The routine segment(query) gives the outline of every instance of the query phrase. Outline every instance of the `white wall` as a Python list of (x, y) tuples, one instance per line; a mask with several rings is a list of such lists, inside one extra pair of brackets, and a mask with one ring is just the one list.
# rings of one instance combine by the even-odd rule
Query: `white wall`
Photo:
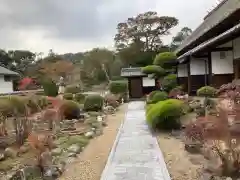
[(234, 55), (234, 59), (240, 58), (240, 37), (234, 40), (233, 41), (233, 46), (234, 52), (233, 50)]
[(233, 46), (233, 42), (231, 41), (228, 42), (217, 47), (232, 47)]
[(220, 52), (213, 52), (211, 53), (212, 61), (212, 73), (215, 74), (229, 74), (233, 73), (233, 52), (231, 51), (227, 51), (225, 52), (226, 54), (226, 58), (222, 59), (220, 57)]
[(143, 87), (154, 87), (155, 85), (155, 79), (147, 77), (143, 77), (142, 79)]
[(13, 92), (13, 85), (12, 81), (9, 82), (5, 82), (4, 80), (4, 76), (2, 75), (0, 75), (0, 93), (8, 93)]
[(177, 76), (180, 77), (188, 77), (188, 75), (187, 64), (179, 64), (177, 68)]
[(191, 75), (205, 75), (206, 71), (208, 75), (208, 68), (207, 66), (207, 70), (205, 70), (205, 59), (203, 58), (191, 58), (190, 65), (190, 71)]

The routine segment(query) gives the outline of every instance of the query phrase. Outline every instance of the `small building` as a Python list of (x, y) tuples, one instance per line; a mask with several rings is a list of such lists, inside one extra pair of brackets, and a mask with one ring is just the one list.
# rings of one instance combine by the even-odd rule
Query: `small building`
[(154, 79), (143, 73), (142, 72), (140, 67), (136, 67), (132, 68), (131, 67), (129, 68), (122, 68), (121, 72), (121, 76), (128, 79), (128, 82), (129, 98), (132, 99), (144, 97), (144, 95), (148, 94), (153, 91), (157, 89), (157, 84), (156, 79)]
[(19, 74), (8, 69), (4, 67), (0, 66), (0, 94), (3, 93), (10, 93), (14, 91), (13, 88), (14, 90), (13, 86), (13, 82), (14, 78), (18, 77), (19, 75)]
[(232, 80), (240, 78), (240, 0), (224, 0), (205, 17), (203, 22), (199, 26), (181, 45), (176, 52), (179, 64), (177, 68), (177, 72), (179, 84), (183, 85), (188, 94), (195, 93), (197, 89), (203, 86), (208, 85), (218, 88), (223, 84), (231, 82)]

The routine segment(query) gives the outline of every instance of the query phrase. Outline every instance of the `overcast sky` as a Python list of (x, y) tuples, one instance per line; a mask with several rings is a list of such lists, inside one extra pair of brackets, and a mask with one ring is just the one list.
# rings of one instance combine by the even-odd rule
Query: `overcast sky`
[[(113, 38), (116, 32), (116, 27), (119, 22), (123, 22), (128, 18), (147, 11), (157, 11), (160, 16), (174, 16), (179, 19), (179, 25), (171, 31), (173, 35), (183, 27), (187, 26), (194, 29), (201, 23), (203, 18), (212, 7), (216, 4), (216, 0), (0, 0), (0, 48), (5, 50), (12, 49), (27, 49), (36, 52), (46, 52), (50, 49), (58, 53), (75, 52), (79, 52), (96, 47), (102, 47), (113, 48)], [(167, 37), (164, 42), (168, 43), (171, 37)]]

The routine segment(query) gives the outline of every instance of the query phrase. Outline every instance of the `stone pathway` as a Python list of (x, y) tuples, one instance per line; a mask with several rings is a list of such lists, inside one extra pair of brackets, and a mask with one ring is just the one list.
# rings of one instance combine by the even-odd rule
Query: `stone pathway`
[(149, 130), (145, 120), (145, 115), (144, 102), (139, 101), (135, 101), (129, 103), (127, 112), (125, 118), (124, 122), (119, 130), (118, 134), (109, 156), (108, 161), (104, 170), (101, 177), (101, 180), (171, 180), (168, 172), (164, 161), (163, 156), (159, 148), (156, 138), (152, 136)]

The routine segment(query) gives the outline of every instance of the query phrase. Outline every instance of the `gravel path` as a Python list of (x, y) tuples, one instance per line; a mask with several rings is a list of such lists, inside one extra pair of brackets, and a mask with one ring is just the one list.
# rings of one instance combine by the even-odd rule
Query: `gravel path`
[(118, 131), (118, 129), (121, 123), (124, 118), (127, 105), (128, 104), (123, 104), (125, 105), (120, 106), (118, 111), (117, 111), (116, 115), (112, 116), (109, 115), (107, 120), (108, 124), (108, 125), (104, 130), (103, 135), (91, 140), (90, 143), (84, 150), (80, 155), (77, 160), (67, 167), (67, 169), (59, 180), (99, 180), (108, 158), (109, 153), (112, 147)]
[(115, 142), (112, 150), (107, 164), (104, 170), (101, 179), (102, 180), (154, 180), (170, 180), (170, 179), (163, 157), (158, 145), (156, 137), (153, 137), (146, 123), (145, 110), (145, 103), (140, 101), (135, 101), (129, 103), (127, 112), (124, 123), (118, 134), (117, 138)]
[(159, 145), (163, 153), (165, 161), (167, 165), (172, 180), (199, 180), (200, 178), (201, 171), (203, 167), (203, 159), (201, 155), (192, 155), (185, 151), (184, 147), (184, 143), (181, 140), (171, 136), (168, 134), (159, 134), (158, 139)]

